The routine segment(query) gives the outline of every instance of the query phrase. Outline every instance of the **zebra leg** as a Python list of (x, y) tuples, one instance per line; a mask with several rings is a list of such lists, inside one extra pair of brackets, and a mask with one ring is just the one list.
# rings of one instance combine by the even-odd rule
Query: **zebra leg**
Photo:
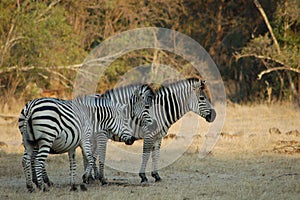
[(53, 182), (51, 181), (50, 180), (47, 173), (45, 167), (45, 163), (43, 166), (43, 172), (42, 170), (43, 175), (43, 179), (44, 181), (48, 186), (49, 187), (53, 186)]
[[(98, 168), (96, 164), (97, 158), (93, 156), (94, 161), (93, 166), (94, 176), (94, 180), (99, 180), (100, 178), (100, 176), (98, 172)], [(93, 175), (89, 176), (92, 177), (92, 176)]]
[(99, 180), (99, 175), (97, 166), (96, 162), (98, 157), (99, 157), (99, 152), (98, 148), (97, 135), (98, 135), (97, 133), (93, 133), (92, 135), (92, 139), (90, 140), (92, 148), (92, 152), (94, 161), (93, 166), (94, 176), (94, 180)]
[(71, 187), (70, 191), (77, 191), (77, 187), (75, 183), (76, 169), (76, 164), (75, 153), (75, 149), (68, 152), (68, 153), (70, 165), (70, 181)]
[[(38, 152), (38, 149), (36, 148), (35, 147), (32, 153), (31, 161), (32, 177), (33, 183), (35, 183), (37, 187), (37, 178), (35, 171), (34, 165), (34, 161)], [(46, 184), (50, 187), (51, 186), (53, 186), (53, 184), (50, 180), (46, 171), (45, 166), (44, 164), (43, 168), (43, 172), (42, 170), (43, 175), (43, 179)]]
[[(94, 178), (91, 172), (89, 176), (88, 179), (89, 183), (90, 181), (99, 180), (99, 176), (98, 169), (96, 163), (99, 153), (98, 149), (97, 138), (98, 133), (93, 133), (90, 137), (90, 141), (92, 152), (93, 157), (94, 161), (92, 168), (94, 172)], [(84, 169), (86, 170), (89, 163), (86, 156), (83, 156)], [(82, 148), (82, 155), (84, 154)]]
[(32, 178), (33, 184), (34, 182), (36, 186), (38, 185), (37, 180), (36, 171), (35, 173), (34, 163), (36, 158), (37, 152), (38, 154), (38, 149), (36, 148), (34, 148), (32, 152), (31, 160), (31, 164)]
[(153, 171), (151, 173), (152, 177), (155, 178), (155, 182), (161, 181), (161, 179), (158, 173), (158, 166), (160, 154), (160, 149), (162, 138), (159, 138), (159, 139), (155, 141), (152, 151), (152, 155)]
[(145, 137), (144, 140), (143, 148), (142, 163), (140, 170), (139, 175), (141, 179), (141, 183), (147, 183), (148, 181), (148, 180), (145, 174), (147, 163), (149, 159), (152, 146), (153, 146), (153, 138), (151, 137)]
[(83, 179), (83, 183), (80, 185), (81, 189), (81, 190), (86, 191), (87, 189), (86, 183), (87, 185), (88, 183), (88, 179), (91, 173), (92, 168), (94, 164), (94, 160), (92, 155), (90, 141), (87, 139), (82, 139), (81, 143), (80, 147), (81, 145), (83, 156), (87, 159), (88, 163), (88, 164), (85, 170), (85, 173), (82, 178)]
[(108, 184), (105, 177), (104, 173), (105, 159), (106, 155), (107, 137), (106, 132), (103, 131), (97, 134), (97, 143), (99, 155), (99, 179), (104, 187), (106, 185)]
[(50, 149), (48, 146), (44, 145), (38, 145), (42, 147), (40, 148), (39, 148), (38, 152), (34, 161), (34, 167), (36, 175), (37, 181), (37, 185), (38, 189), (44, 191), (48, 191), (48, 188), (46, 188), (43, 178), (43, 170), (45, 161), (49, 153)]
[(31, 157), (32, 159), (32, 151), (33, 151), (31, 147), (30, 147), (24, 142), (25, 151), (24, 154), (22, 161), (22, 165), (25, 176), (26, 182), (26, 186), (29, 192), (34, 192), (33, 182), (32, 181), (31, 176), (32, 162)]
[[(97, 160), (95, 156), (96, 156), (95, 154), (97, 153), (93, 152), (93, 156), (94, 162), (93, 166), (94, 174), (94, 178), (91, 172), (88, 178), (89, 183), (91, 181), (97, 180), (99, 176), (98, 173), (98, 169), (96, 164), (96, 160)], [(83, 158), (84, 170), (86, 170), (89, 162), (88, 161), (86, 157), (84, 155)], [(82, 154), (83, 156), (83, 152), (82, 150)]]

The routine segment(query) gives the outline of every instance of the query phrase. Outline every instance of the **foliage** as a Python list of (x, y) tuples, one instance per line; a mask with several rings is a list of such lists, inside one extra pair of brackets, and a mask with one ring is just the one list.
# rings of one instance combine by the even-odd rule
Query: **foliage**
[[(275, 89), (276, 96), (281, 100), (283, 97), (288, 98), (286, 97), (292, 98), (300, 104), (300, 61), (299, 63), (300, 57), (299, 31), (300, 25), (300, 5), (294, 0), (283, 0), (277, 3), (277, 8), (273, 16), (273, 20), (271, 21), (272, 29), (262, 35), (260, 35), (250, 40), (248, 44), (242, 49), (241, 53), (237, 53), (236, 56), (238, 59), (242, 57), (248, 57), (250, 56), (255, 58), (261, 60), (266, 69), (261, 72), (258, 76), (259, 79), (263, 79)], [(277, 76), (279, 81), (275, 81), (273, 76), (262, 77), (264, 75), (272, 72), (278, 72), (274, 75)], [(299, 73), (291, 75), (290, 71)], [(298, 81), (298, 92), (295, 85)], [(269, 34), (274, 30), (274, 36)], [(279, 73), (277, 70), (287, 70)], [(268, 19), (265, 19), (265, 23), (268, 24)]]
[[(49, 2), (31, 2), (26, 1), (17, 5), (15, 1), (7, 0), (1, 2), (0, 11), (2, 14), (1, 18), (3, 19), (0, 25), (1, 45), (1, 56), (0, 60), (1, 72), (1, 85), (5, 85), (4, 92), (8, 99), (14, 95), (22, 93), (22, 88), (31, 82), (37, 82), (37, 85), (42, 88), (48, 88), (51, 81), (64, 83), (67, 87), (69, 85), (62, 80), (58, 81), (58, 77), (47, 67), (68, 65), (82, 62), (85, 52), (80, 46), (80, 39), (73, 31), (72, 27), (68, 23), (65, 14), (64, 8), (60, 6), (56, 6), (48, 11)], [(64, 77), (72, 74), (62, 71), (60, 72), (55, 73)], [(40, 67), (45, 68), (44, 70), (36, 69)], [(13, 87), (17, 83), (17, 88)], [(34, 68), (27, 68), (32, 66)]]
[[(77, 69), (91, 50), (106, 39), (120, 32), (136, 28), (154, 26), (172, 29), (188, 35), (197, 41), (208, 51), (220, 70), (230, 100), (240, 102), (267, 99), (266, 90), (273, 88), (272, 99), (287, 99), (291, 96), (299, 96), (300, 92), (299, 58), (300, 54), (300, 4), (294, 0), (261, 0), (261, 6), (269, 20), (280, 48), (276, 46), (263, 18), (255, 5), (256, 1), (242, 0), (238, 1), (230, 0), (159, 0), (155, 1), (143, 0), (84, 0), (80, 1), (66, 0), (45, 0), (37, 1), (1, 0), (0, 6), (0, 92), (7, 102), (11, 97), (31, 96), (28, 92), (30, 85), (35, 85), (34, 96), (38, 96), (37, 91), (50, 90), (64, 90), (70, 94)], [(135, 51), (121, 57), (107, 70), (98, 87), (99, 93), (110, 88), (118, 81), (119, 77), (135, 67), (151, 63), (164, 64), (171, 66), (186, 76), (199, 76), (195, 70), (183, 59), (171, 53), (158, 50)], [(158, 71), (153, 68), (154, 76), (160, 75)]]

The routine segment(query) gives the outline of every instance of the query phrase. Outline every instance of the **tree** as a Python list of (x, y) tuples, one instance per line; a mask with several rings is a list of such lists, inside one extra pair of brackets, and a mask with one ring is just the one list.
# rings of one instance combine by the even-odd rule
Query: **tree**
[(0, 29), (0, 85), (6, 85), (0, 89), (5, 95), (7, 99), (17, 95), (21, 96), (24, 88), (31, 82), (36, 82), (39, 88), (54, 87), (58, 87), (62, 84), (66, 88), (73, 84), (69, 76), (71, 72), (64, 70), (63, 66), (81, 62), (85, 54), (80, 47), (80, 38), (74, 34), (72, 28), (68, 23), (65, 17), (65, 11), (60, 5), (61, 0), (36, 2), (26, 1), (17, 1), (5, 0), (0, 3), (1, 20)]
[[(243, 48), (241, 52), (237, 52), (234, 56), (238, 59), (246, 57), (253, 57), (262, 61), (266, 68), (258, 74), (259, 81), (266, 74), (273, 72), (277, 72), (280, 84), (279, 101), (281, 98), (285, 82), (288, 82), (293, 99), (300, 103), (300, 91), (297, 92), (294, 82), (296, 82), (296, 77), (291, 76), (290, 72), (295, 72), (300, 74), (300, 53), (299, 34), (297, 31), (300, 21), (300, 5), (294, 0), (284, 0), (278, 3), (273, 22), (273, 28), (263, 8), (258, 0), (254, 0), (254, 3), (261, 14), (268, 29), (268, 32), (263, 35), (254, 38)], [(281, 73), (277, 70), (284, 70), (286, 77)], [(278, 83), (272, 83), (273, 87)]]
[[(1, 0), (0, 7), (0, 91), (7, 100), (11, 97), (22, 97), (26, 88), (36, 88), (32, 93), (44, 89), (61, 89), (71, 92), (76, 73), (87, 54), (94, 48), (109, 37), (130, 29), (154, 26), (176, 30), (193, 38), (209, 52), (220, 71), (226, 86), (228, 98), (233, 101), (242, 102), (261, 100), (264, 96), (265, 88), (272, 89), (272, 96), (281, 100), (288, 99), (291, 95), (295, 100), (300, 92), (299, 58), (300, 38), (299, 2), (294, 0), (271, 0), (257, 1), (242, 0), (238, 1), (218, 0), (159, 0), (155, 1), (143, 0), (84, 0), (80, 1), (66, 0), (44, 0), (36, 1)], [(185, 76), (199, 76), (192, 66), (182, 58), (169, 52), (153, 49), (147, 49), (131, 52), (114, 61), (105, 74), (104, 80), (99, 81), (98, 93), (108, 89), (126, 72), (137, 66), (148, 64), (162, 64), (169, 65), (179, 71)], [(152, 65), (152, 71), (154, 75), (159, 74), (156, 65)]]

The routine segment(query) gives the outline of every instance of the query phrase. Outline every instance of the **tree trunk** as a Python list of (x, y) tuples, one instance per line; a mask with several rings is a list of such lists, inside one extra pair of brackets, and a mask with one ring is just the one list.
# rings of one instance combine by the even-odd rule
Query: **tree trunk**
[(220, 5), (219, 3), (218, 9), (216, 15), (216, 19), (217, 23), (216, 30), (217, 35), (215, 41), (210, 48), (209, 51), (210, 56), (214, 58), (214, 60), (217, 64), (221, 61), (218, 60), (220, 60), (218, 54), (221, 53), (216, 50), (220, 49), (220, 47), (222, 39), (223, 34), (222, 23), (223, 18), (222, 13), (223, 9), (223, 5), (225, 1), (226, 0), (221, 0)]
[(300, 73), (298, 76), (298, 94), (300, 97)]
[(298, 100), (298, 94), (294, 83), (291, 75), (290, 72), (286, 72), (287, 74), (288, 79), (290, 87), (292, 94), (292, 101), (297, 102)]

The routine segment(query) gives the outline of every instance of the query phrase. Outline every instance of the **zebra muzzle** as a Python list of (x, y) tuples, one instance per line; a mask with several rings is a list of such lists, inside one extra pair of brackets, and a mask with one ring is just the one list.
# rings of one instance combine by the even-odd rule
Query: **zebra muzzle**
[(214, 109), (210, 109), (210, 114), (205, 117), (205, 118), (207, 122), (213, 122), (214, 121), (216, 117), (216, 113)]

